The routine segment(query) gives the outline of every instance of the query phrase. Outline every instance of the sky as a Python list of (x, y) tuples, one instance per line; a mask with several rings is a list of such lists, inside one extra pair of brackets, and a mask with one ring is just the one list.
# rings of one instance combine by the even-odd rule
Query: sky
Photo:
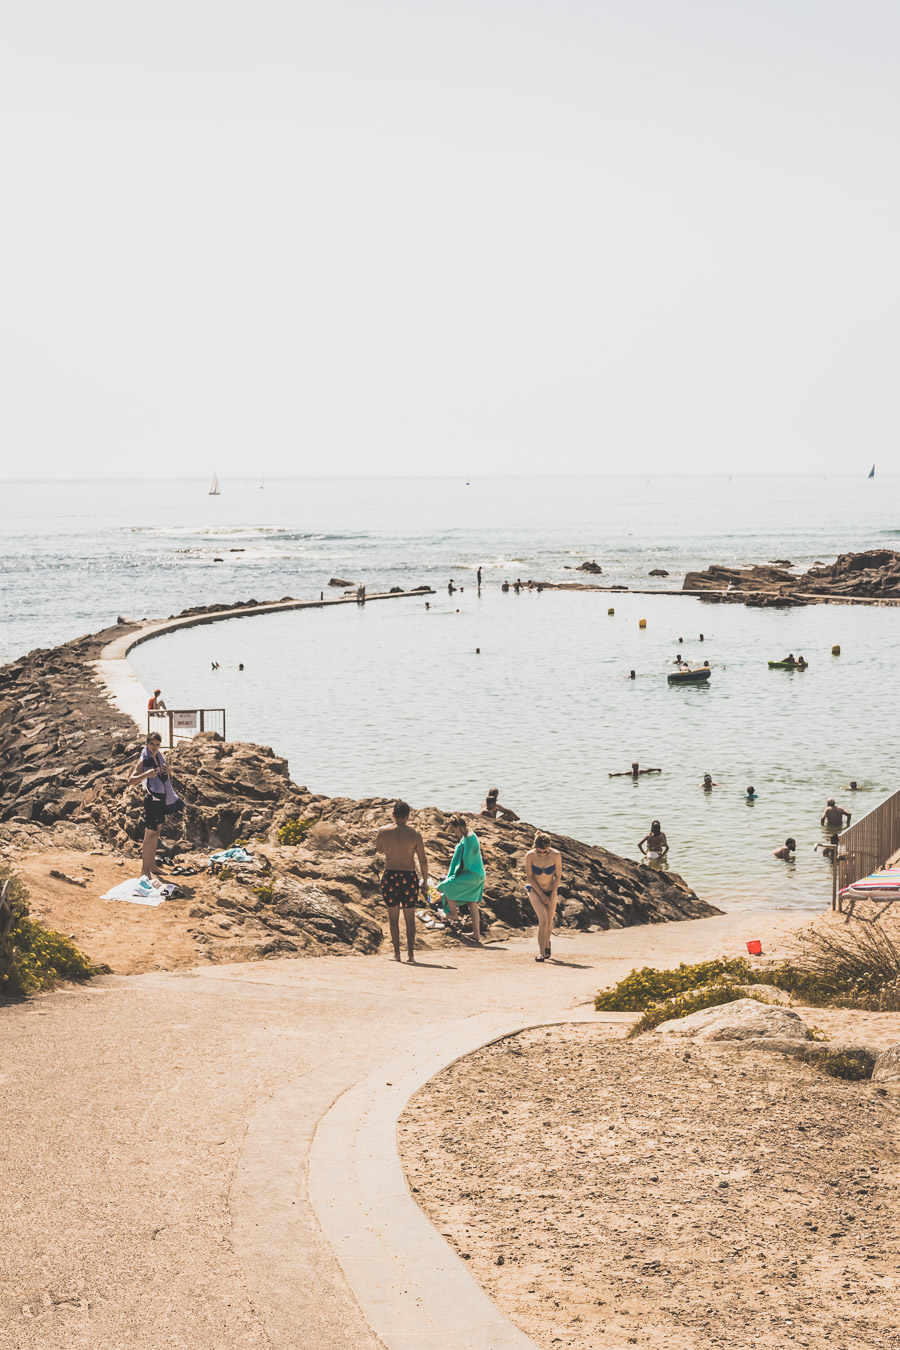
[(558, 474), (642, 472), (858, 472), (871, 461), (896, 470), (900, 200), (896, 155), (900, 125), (900, 7), (892, 0), (206, 0), (13, 0), (0, 19), (0, 269), (0, 477), (384, 474)]

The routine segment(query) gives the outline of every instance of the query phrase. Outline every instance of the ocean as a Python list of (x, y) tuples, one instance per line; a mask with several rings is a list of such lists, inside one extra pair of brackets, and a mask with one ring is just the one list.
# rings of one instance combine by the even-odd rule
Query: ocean
[[(830, 869), (813, 847), (825, 837), (817, 821), (827, 796), (836, 795), (857, 815), (898, 785), (891, 669), (900, 653), (900, 613), (889, 608), (820, 605), (782, 611), (754, 611), (679, 596), (500, 591), (501, 580), (578, 580), (577, 563), (594, 558), (607, 584), (676, 590), (690, 568), (789, 559), (801, 569), (849, 550), (900, 546), (897, 477), (768, 478), (736, 475), (703, 478), (224, 480), (218, 498), (199, 482), (6, 483), (0, 578), (7, 616), (0, 645), (2, 660), (106, 626), (118, 617), (159, 617), (195, 604), (317, 596), (334, 576), (378, 590), (430, 584), (438, 595), (321, 612), (303, 611), (194, 629), (140, 647), (131, 660), (144, 684), (162, 686), (170, 706), (227, 706), (229, 736), (262, 741), (288, 757), (293, 776), (314, 790), (336, 795), (405, 795), (414, 805), (476, 810), (490, 785), (526, 820), (637, 857), (636, 842), (659, 817), (671, 844), (671, 864), (700, 895), (726, 908), (823, 908), (830, 898)], [(708, 688), (673, 688), (665, 678), (676, 652), (713, 668)], [(808, 657), (805, 673), (769, 671), (766, 663), (792, 650)], [(635, 760), (664, 771), (638, 781), (608, 776)], [(768, 855), (789, 834), (799, 841), (796, 862), (785, 866)], [(705, 771), (720, 784), (708, 795), (697, 788)], [(852, 777), (869, 791), (841, 794)], [(752, 783), (759, 799), (748, 807), (744, 790)], [(479, 564), (485, 578), (480, 596), (474, 582)]]

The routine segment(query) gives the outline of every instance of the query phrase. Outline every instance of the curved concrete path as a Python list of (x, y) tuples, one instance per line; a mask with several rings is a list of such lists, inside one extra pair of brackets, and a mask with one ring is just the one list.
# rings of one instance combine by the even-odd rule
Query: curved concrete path
[[(528, 939), (495, 948), (428, 953), (412, 968), (383, 956), (283, 960), (105, 980), (1, 1009), (0, 1136), (5, 1142), (0, 1217), (0, 1344), (29, 1350), (117, 1350), (129, 1343), (147, 1350), (349, 1350), (443, 1347), (524, 1347), (529, 1342), (500, 1316), (412, 1202), (399, 1170), (394, 1123), (408, 1092), (459, 1051), (517, 1027), (588, 1014), (594, 991), (635, 967), (740, 952), (747, 937), (763, 936), (766, 951), (778, 952), (758, 918), (724, 917), (596, 934), (562, 933), (553, 940), (560, 961), (537, 967)], [(809, 918), (784, 915), (779, 927), (796, 928)]]

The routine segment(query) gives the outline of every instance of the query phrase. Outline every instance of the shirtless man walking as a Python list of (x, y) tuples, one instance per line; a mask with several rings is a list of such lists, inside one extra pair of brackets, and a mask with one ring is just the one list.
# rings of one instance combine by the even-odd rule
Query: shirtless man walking
[[(399, 913), (403, 908), (409, 962), (414, 963), (416, 909), (420, 884), (427, 886), (428, 868), (423, 838), (420, 833), (408, 824), (410, 806), (403, 801), (397, 801), (393, 809), (394, 824), (379, 828), (375, 842), (376, 852), (385, 856), (385, 868), (381, 882), (382, 895), (387, 908), (395, 961), (401, 961), (400, 948)], [(421, 879), (415, 868), (417, 860)]]

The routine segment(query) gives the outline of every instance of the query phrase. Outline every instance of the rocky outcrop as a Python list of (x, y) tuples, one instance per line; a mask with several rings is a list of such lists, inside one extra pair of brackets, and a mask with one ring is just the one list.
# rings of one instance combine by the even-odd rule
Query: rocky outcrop
[(755, 605), (794, 605), (829, 597), (842, 597), (848, 599), (900, 601), (900, 553), (881, 549), (840, 555), (832, 565), (817, 564), (798, 577), (775, 565), (757, 565), (746, 568), (711, 566), (702, 571), (687, 572), (683, 584), (683, 590), (700, 593), (706, 599)]
[[(321, 888), (329, 896), (370, 913), (382, 914), (379, 885), (381, 864), (373, 849), (374, 831), (389, 820), (392, 801), (383, 797), (358, 800), (320, 796), (290, 781), (286, 761), (264, 746), (222, 742), (209, 732), (167, 754), (173, 782), (186, 804), (183, 824), (170, 827), (184, 847), (207, 850), (230, 846), (237, 839), (251, 840), (251, 847), (260, 847), (278, 875), (290, 874)], [(559, 916), (563, 926), (609, 928), (698, 917), (719, 912), (699, 899), (676, 874), (661, 873), (565, 836), (553, 836), (564, 857)], [(531, 926), (535, 920), (524, 891), (524, 857), (533, 842), (534, 827), (521, 822), (507, 824), (472, 815), (465, 817), (480, 838), (488, 877), (485, 900), (488, 914), (511, 929)], [(117, 848), (127, 849), (142, 837), (143, 825), (139, 794), (122, 797), (120, 781), (100, 778), (92, 787), (86, 801), (93, 821), (102, 836)], [(413, 822), (425, 838), (432, 876), (443, 875), (455, 844), (450, 828), (451, 813), (429, 808), (414, 813)], [(291, 847), (277, 844), (278, 828), (291, 820), (307, 822), (302, 842)]]
[[(173, 782), (185, 802), (183, 816), (165, 826), (163, 842), (172, 854), (205, 854), (244, 838), (259, 858), (244, 878), (235, 873), (220, 887), (223, 907), (231, 903), (244, 923), (263, 926), (271, 942), (293, 942), (297, 950), (372, 950), (381, 935), (380, 866), (373, 849), (373, 833), (389, 816), (391, 802), (380, 797), (359, 801), (321, 796), (291, 781), (287, 761), (265, 746), (224, 741), (207, 732), (167, 753)], [(29, 828), (51, 827), (62, 821), (89, 825), (112, 851), (135, 860), (143, 831), (141, 794), (122, 789), (143, 741), (132, 721), (113, 706), (89, 667), (108, 641), (137, 624), (125, 623), (51, 650), (37, 650), (0, 670), (0, 820), (27, 823)], [(568, 837), (553, 837), (564, 856), (558, 920), (565, 926), (611, 928), (701, 917), (719, 912), (696, 896), (677, 875), (661, 873)], [(481, 839), (488, 875), (485, 920), (518, 930), (535, 923), (524, 893), (523, 862), (535, 829), (523, 823), (506, 824), (469, 816)], [(443, 874), (453, 850), (449, 813), (430, 808), (414, 815), (425, 837), (433, 876)], [(299, 845), (279, 844), (278, 828), (291, 819), (306, 822)]]
[(660, 568), (651, 569), (648, 574), (651, 577), (658, 577), (667, 578), (670, 574), (667, 570)]

